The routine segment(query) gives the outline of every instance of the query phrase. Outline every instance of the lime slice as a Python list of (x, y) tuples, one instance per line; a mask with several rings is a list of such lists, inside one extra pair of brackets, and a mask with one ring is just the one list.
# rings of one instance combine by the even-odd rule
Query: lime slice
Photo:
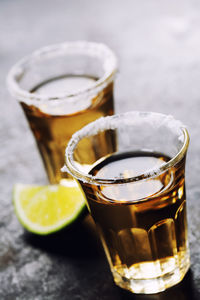
[(77, 182), (73, 180), (62, 180), (59, 185), (54, 185), (42, 186), (18, 184), (14, 185), (13, 198), (16, 214), (21, 224), (29, 231), (41, 235), (46, 235), (57, 231), (74, 222), (85, 208), (85, 197)]

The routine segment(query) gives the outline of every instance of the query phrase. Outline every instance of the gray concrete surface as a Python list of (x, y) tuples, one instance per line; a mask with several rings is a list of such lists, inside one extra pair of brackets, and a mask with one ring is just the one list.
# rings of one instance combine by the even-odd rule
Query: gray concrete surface
[[(159, 0), (127, 0), (123, 1), (109, 0), (96, 1), (88, 0), (55, 0), (33, 0), (0, 0), (0, 177), (0, 299), (11, 300), (15, 299), (22, 300), (32, 299), (43, 300), (69, 299), (92, 300), (117, 299), (177, 299), (181, 300), (200, 299), (200, 181), (199, 177), (200, 167), (200, 20), (200, 2), (196, 0)], [(86, 40), (103, 42), (109, 45), (119, 57), (120, 67), (115, 87), (116, 112), (121, 112), (133, 109), (155, 111), (172, 114), (187, 125), (191, 136), (191, 141), (187, 163), (187, 193), (189, 232), (191, 252), (191, 271), (181, 287), (158, 296), (146, 297), (135, 297), (118, 290), (114, 285), (102, 252), (96, 245), (87, 229), (79, 227), (56, 238), (43, 240), (27, 235), (16, 219), (12, 204), (12, 190), (14, 183), (20, 182), (33, 183), (46, 183), (46, 178), (34, 140), (19, 105), (13, 100), (6, 89), (5, 78), (10, 67), (19, 59), (42, 46), (69, 40)]]

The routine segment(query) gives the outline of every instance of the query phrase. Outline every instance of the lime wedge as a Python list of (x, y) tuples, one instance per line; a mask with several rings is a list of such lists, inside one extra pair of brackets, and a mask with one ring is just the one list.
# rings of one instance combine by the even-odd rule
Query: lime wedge
[(45, 235), (53, 233), (65, 227), (75, 221), (79, 216), (85, 207), (85, 198), (84, 194), (76, 181), (72, 180), (62, 180), (59, 185), (52, 185), (42, 186), (18, 184), (14, 185), (13, 196), (13, 200), (17, 216), (20, 222), (28, 231), (41, 235)]

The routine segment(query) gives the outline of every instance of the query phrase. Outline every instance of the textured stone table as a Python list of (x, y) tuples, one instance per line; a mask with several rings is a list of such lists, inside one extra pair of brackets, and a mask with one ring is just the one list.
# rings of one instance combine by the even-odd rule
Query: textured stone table
[[(200, 2), (196, 0), (191, 1), (181, 0), (143, 0), (109, 1), (75, 0), (33, 0), (0, 0), (0, 169), (0, 300), (7, 300), (58, 300), (65, 299), (83, 300), (158, 299), (200, 300), (200, 180), (199, 176), (200, 168), (200, 22), (199, 14)], [(15, 182), (34, 183), (46, 183), (46, 177), (33, 138), (20, 108), (7, 92), (5, 82), (6, 73), (17, 60), (42, 46), (68, 40), (89, 40), (107, 43), (119, 56), (120, 68), (115, 88), (116, 111), (141, 110), (149, 110), (172, 114), (187, 124), (191, 137), (191, 141), (187, 163), (187, 190), (189, 233), (191, 252), (191, 269), (182, 284), (160, 295), (144, 296), (135, 296), (115, 287), (103, 252), (94, 234), (86, 224), (79, 224), (74, 228), (54, 237), (40, 238), (27, 234), (19, 224), (14, 213), (12, 203), (12, 187)]]

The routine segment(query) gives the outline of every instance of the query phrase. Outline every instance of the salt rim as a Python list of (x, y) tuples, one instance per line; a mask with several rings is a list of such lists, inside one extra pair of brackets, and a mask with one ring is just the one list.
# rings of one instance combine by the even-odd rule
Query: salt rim
[[(166, 170), (173, 166), (182, 159), (186, 152), (189, 144), (189, 136), (188, 132), (186, 128), (181, 121), (174, 119), (174, 117), (170, 115), (165, 115), (160, 113), (136, 111), (133, 111), (124, 113), (100, 118), (83, 127), (82, 129), (73, 134), (66, 148), (65, 153), (65, 164), (61, 171), (68, 172), (74, 177), (84, 182), (96, 185), (101, 184), (107, 185), (114, 184), (119, 184), (133, 182), (146, 179), (152, 177), (158, 176)], [(116, 129), (119, 121), (127, 125), (129, 124), (131, 125), (134, 119), (134, 123), (141, 122), (141, 117), (147, 120), (150, 116), (152, 121), (156, 127), (165, 124), (174, 132), (178, 135), (178, 140), (183, 143), (183, 144), (180, 150), (172, 159), (167, 162), (164, 162), (161, 166), (153, 168), (147, 171), (142, 174), (137, 176), (124, 179), (114, 178), (110, 178), (106, 179), (97, 177), (90, 174), (84, 173), (77, 169), (77, 167), (73, 159), (73, 153), (76, 146), (81, 139), (88, 136), (94, 135), (104, 130), (112, 129)]]
[[(30, 104), (40, 104), (48, 102), (48, 105), (58, 105), (61, 101), (76, 102), (84, 96), (96, 95), (112, 81), (117, 71), (117, 59), (113, 51), (109, 47), (104, 44), (84, 41), (76, 41), (74, 42), (67, 42), (59, 44), (50, 45), (37, 50), (30, 55), (22, 59), (12, 67), (7, 77), (7, 82), (8, 88), (11, 94), (18, 99), (25, 101), (25, 103)], [(56, 97), (52, 97), (49, 95), (43, 95), (35, 93), (31, 93), (19, 87), (18, 81), (23, 75), (27, 68), (36, 62), (41, 60), (67, 54), (87, 54), (92, 57), (101, 58), (103, 57), (102, 62), (103, 63), (104, 75), (92, 85), (89, 88), (81, 90), (74, 94), (68, 93), (59, 93)]]

